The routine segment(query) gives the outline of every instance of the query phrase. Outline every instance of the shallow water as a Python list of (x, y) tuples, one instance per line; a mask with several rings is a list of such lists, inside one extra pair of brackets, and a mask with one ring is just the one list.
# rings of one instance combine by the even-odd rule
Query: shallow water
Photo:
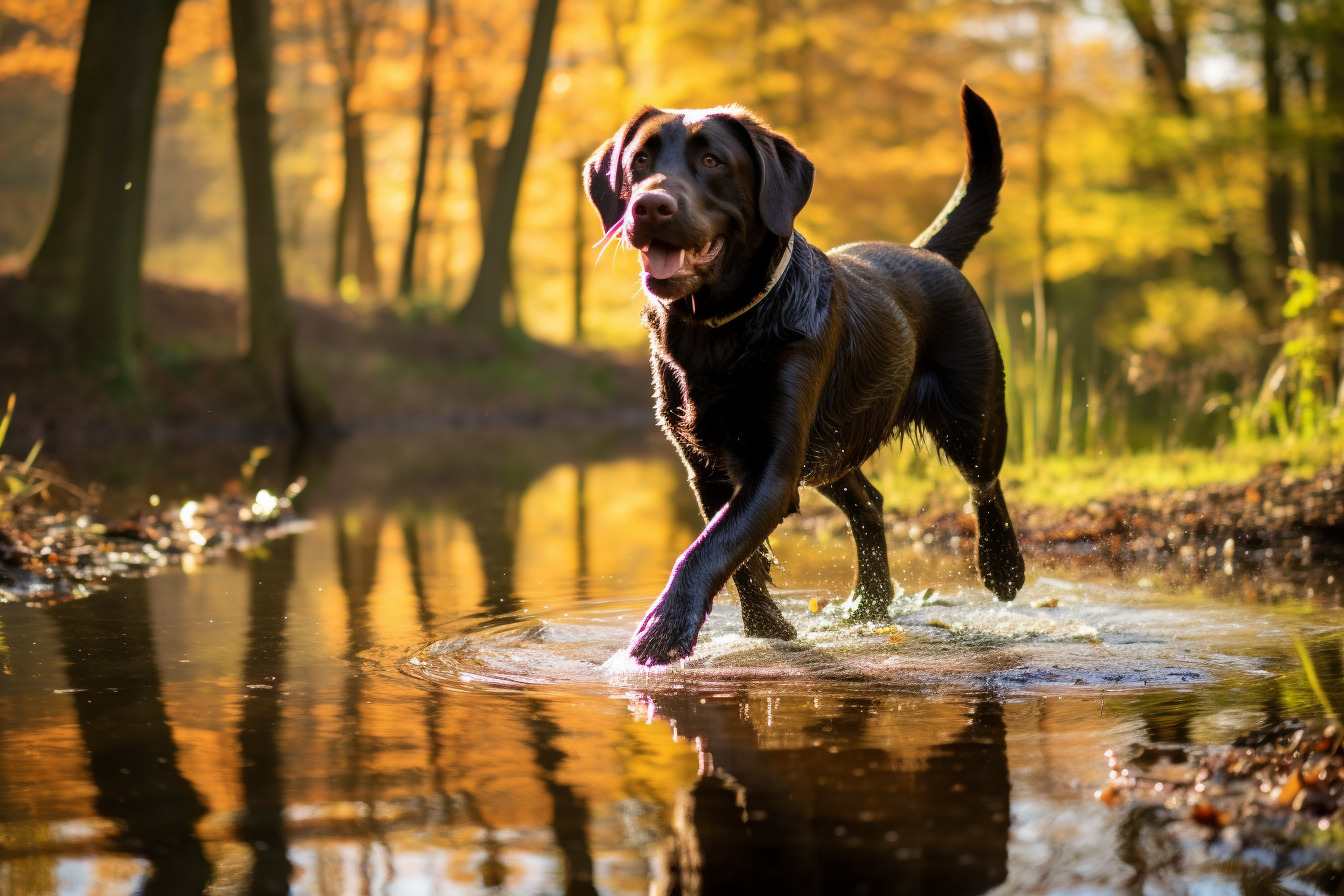
[[(274, 476), (307, 473), (310, 528), (231, 562), (117, 583), (107, 593), (54, 606), (0, 605), (0, 892), (7, 894), (228, 893), (650, 893), (679, 880), (684, 892), (929, 893), (1241, 892), (1239, 871), (1194, 848), (1178, 863), (1153, 861), (1165, 848), (1134, 815), (1093, 798), (1109, 773), (1103, 751), (1141, 743), (1223, 742), (1270, 719), (1344, 705), (1344, 637), (1337, 584), (1298, 599), (1279, 582), (1270, 600), (1252, 576), (1095, 568), (1085, 558), (1029, 563), (1029, 586), (1013, 605), (995, 604), (968, 572), (966, 555), (911, 544), (893, 545), (893, 567), (904, 589), (889, 626), (847, 626), (836, 611), (852, 580), (852, 550), (837, 517), (789, 522), (774, 539), (782, 604), (803, 635), (791, 645), (743, 638), (732, 596), (720, 597), (692, 660), (653, 674), (621, 662), (620, 650), (699, 524), (683, 475), (658, 439), (616, 433), (526, 433), (349, 442), (325, 457), (275, 459)], [(111, 502), (181, 485), (166, 463), (142, 457), (117, 468)], [(230, 475), (228, 459), (201, 460), (197, 473), (212, 487)], [(1293, 639), (1300, 638), (1323, 685), (1309, 686)]]

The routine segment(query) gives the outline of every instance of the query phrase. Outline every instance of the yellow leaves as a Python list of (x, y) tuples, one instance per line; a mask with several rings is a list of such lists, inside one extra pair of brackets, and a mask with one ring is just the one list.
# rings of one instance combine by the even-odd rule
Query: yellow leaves
[(1165, 255), (1174, 244), (1198, 252), (1207, 251), (1214, 239), (1209, 225), (1197, 222), (1180, 203), (1170, 198), (1140, 190), (1117, 190), (1082, 186), (1056, 193), (1051, 200), (1049, 210), (1050, 229), (1055, 242), (1046, 260), (1047, 275), (1054, 280), (1063, 280), (1096, 270), (1109, 263), (1122, 264)]
[(1195, 357), (1208, 353), (1234, 357), (1255, 351), (1257, 336), (1260, 330), (1258, 322), (1242, 298), (1224, 295), (1213, 288), (1186, 281), (1172, 280), (1145, 282), (1141, 289), (1145, 313), (1130, 331), (1129, 342), (1134, 349), (1170, 358)]
[(762, 96), (786, 96), (795, 95), (802, 85), (800, 77), (797, 72), (783, 71), (762, 72), (758, 79), (756, 85)]

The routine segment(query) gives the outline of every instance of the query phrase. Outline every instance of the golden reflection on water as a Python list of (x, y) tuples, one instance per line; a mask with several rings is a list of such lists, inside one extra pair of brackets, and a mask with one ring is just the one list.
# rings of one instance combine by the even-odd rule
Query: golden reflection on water
[[(1006, 880), (1019, 892), (1063, 886), (1047, 869), (1068, 866), (1102, 890), (1133, 877), (1106, 810), (1091, 799), (1104, 748), (1150, 733), (1221, 731), (1228, 711), (1255, 712), (1295, 692), (1263, 684), (1158, 700), (1100, 693), (1026, 697), (991, 693), (783, 691), (764, 681), (642, 692), (636, 683), (597, 689), (440, 687), (401, 672), (402, 660), (432, 640), (504, 623), (582, 615), (631, 629), (700, 525), (681, 470), (664, 447), (589, 449), (483, 446), (467, 462), (450, 454), (370, 462), (367, 445), (336, 454), (308, 497), (313, 528), (224, 564), (119, 584), (109, 593), (51, 608), (0, 605), (7, 673), (0, 677), (0, 892), (17, 896), (149, 892), (296, 893), (644, 893), (679, 882), (683, 892), (856, 892), (886, 881), (906, 892), (979, 893)], [(843, 599), (853, 577), (852, 547), (837, 516), (790, 521), (773, 540), (785, 590)], [(903, 549), (894, 568), (907, 588), (970, 586), (967, 555)]]

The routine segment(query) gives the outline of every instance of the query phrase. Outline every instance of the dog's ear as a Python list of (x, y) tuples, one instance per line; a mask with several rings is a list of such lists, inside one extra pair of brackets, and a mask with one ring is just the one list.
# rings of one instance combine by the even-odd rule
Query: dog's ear
[(624, 184), (623, 157), (626, 143), (643, 121), (661, 111), (652, 107), (645, 107), (628, 120), (614, 136), (602, 144), (586, 162), (583, 175), (585, 187), (591, 202), (600, 215), (604, 230), (609, 231), (624, 215), (629, 196)]
[(583, 174), (584, 183), (589, 199), (601, 218), (604, 231), (610, 230), (613, 225), (623, 217), (625, 205), (618, 192), (612, 188), (611, 182), (614, 168), (619, 167), (619, 154), (616, 149), (616, 139), (612, 138), (603, 143), (586, 162)]
[(762, 220), (770, 231), (782, 239), (792, 235), (794, 221), (809, 199), (814, 180), (815, 166), (790, 139), (774, 130), (750, 113), (739, 108), (733, 108), (728, 118), (740, 126), (745, 134), (757, 167), (758, 208)]

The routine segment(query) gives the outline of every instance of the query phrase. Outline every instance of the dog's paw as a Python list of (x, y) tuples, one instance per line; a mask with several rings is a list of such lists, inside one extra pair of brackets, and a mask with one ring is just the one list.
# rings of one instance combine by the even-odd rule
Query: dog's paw
[(648, 612), (629, 645), (629, 655), (640, 664), (646, 666), (666, 665), (689, 657), (693, 654), (698, 636), (698, 626), (679, 624), (664, 614), (661, 602)]
[(1005, 532), (1001, 530), (982, 530), (977, 543), (977, 563), (982, 581), (999, 601), (1012, 601), (1025, 583), (1025, 564), (1015, 535), (1010, 528)]
[(888, 579), (887, 588), (858, 586), (841, 606), (842, 615), (846, 621), (854, 624), (883, 623), (890, 621), (889, 608), (894, 596), (894, 588)]
[(843, 618), (848, 622), (856, 624), (865, 624), (891, 621), (888, 606), (874, 602), (867, 602), (860, 600), (851, 604), (847, 601), (844, 609)]
[(793, 640), (798, 636), (795, 627), (785, 619), (782, 613), (772, 600), (767, 599), (764, 603), (748, 605), (744, 603), (742, 613), (745, 634), (750, 637), (785, 640)]

